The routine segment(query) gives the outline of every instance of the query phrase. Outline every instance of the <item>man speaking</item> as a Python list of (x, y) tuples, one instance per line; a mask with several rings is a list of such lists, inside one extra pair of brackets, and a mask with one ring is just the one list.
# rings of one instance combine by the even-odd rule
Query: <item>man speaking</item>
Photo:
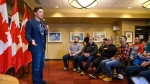
[(32, 75), (33, 83), (31, 84), (46, 84), (46, 81), (43, 80), (43, 73), (45, 58), (45, 50), (46, 38), (48, 27), (49, 26), (44, 25), (41, 21), (42, 18), (43, 20), (43, 11), (42, 7), (36, 7), (34, 10), (34, 12), (35, 18), (30, 20), (26, 23), (25, 34), (27, 40), (29, 44), (28, 46), (28, 50), (31, 52), (32, 56)]

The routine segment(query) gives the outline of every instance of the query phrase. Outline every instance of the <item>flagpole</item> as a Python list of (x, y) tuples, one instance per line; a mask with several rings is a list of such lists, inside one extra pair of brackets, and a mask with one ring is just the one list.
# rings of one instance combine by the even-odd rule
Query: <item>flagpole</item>
[[(29, 76), (25, 75), (25, 66), (27, 65), (23, 64), (22, 69), (22, 76), (21, 74), (20, 78), (27, 78)], [(26, 11), (26, 3), (24, 3), (24, 8)], [(24, 30), (22, 29), (21, 29), (22, 31)], [(25, 10), (24, 12), (26, 13)], [(23, 28), (22, 26), (21, 28)], [(24, 20), (23, 21), (24, 23)], [(23, 27), (23, 24), (22, 25)], [(24, 56), (24, 55), (23, 54), (23, 56)]]

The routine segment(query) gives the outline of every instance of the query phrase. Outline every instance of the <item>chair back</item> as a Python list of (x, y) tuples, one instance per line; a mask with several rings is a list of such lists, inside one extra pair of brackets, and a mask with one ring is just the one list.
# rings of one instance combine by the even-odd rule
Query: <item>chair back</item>
[(126, 66), (126, 67), (130, 65), (131, 65), (130, 62), (130, 58), (132, 50), (132, 48), (130, 48), (129, 55), (127, 59)]

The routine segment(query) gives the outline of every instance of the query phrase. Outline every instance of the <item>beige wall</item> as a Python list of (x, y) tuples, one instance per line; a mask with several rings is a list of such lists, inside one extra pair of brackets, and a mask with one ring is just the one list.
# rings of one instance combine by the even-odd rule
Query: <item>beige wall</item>
[[(46, 59), (62, 59), (62, 56), (68, 52), (68, 50), (69, 46), (73, 43), (70, 43), (69, 38), (69, 32), (72, 31), (72, 32), (74, 31), (85, 32), (85, 37), (86, 35), (86, 33), (91, 33), (91, 35), (93, 35), (93, 31), (106, 31), (106, 37), (109, 38), (112, 36), (114, 39), (116, 35), (116, 34), (117, 33), (112, 30), (112, 29), (115, 24), (49, 24), (50, 29), (48, 30), (51, 31), (61, 31), (62, 33), (62, 42), (60, 43), (53, 43), (47, 42)], [(126, 31), (132, 31), (133, 33), (133, 42), (134, 40), (135, 30), (135, 26), (146, 26), (146, 21), (122, 21), (117, 24), (120, 28), (120, 34), (123, 35), (124, 35), (125, 30)], [(99, 47), (101, 44), (101, 43), (97, 43)], [(132, 44), (131, 42), (130, 44)]]
[[(133, 41), (134, 43), (135, 33), (135, 26), (146, 26), (146, 21), (122, 21), (122, 28), (121, 31), (123, 36), (126, 30), (127, 31), (132, 31), (133, 33)], [(131, 44), (133, 43), (128, 43)]]
[[(86, 37), (86, 33), (91, 33), (92, 36), (93, 34), (92, 35), (93, 31), (106, 31), (106, 37), (109, 38), (112, 36), (113, 38), (115, 35), (115, 34), (112, 30), (112, 29), (114, 25), (115, 24), (49, 24), (50, 29), (48, 30), (51, 31), (62, 31), (62, 42), (60, 43), (53, 43), (47, 42), (46, 58), (47, 59), (62, 59), (62, 56), (68, 52), (68, 50), (69, 46), (73, 43), (70, 43), (69, 36), (69, 32), (72, 31), (72, 32), (74, 31), (85, 32), (84, 36), (85, 35)], [(101, 43), (97, 43), (98, 45), (99, 47)]]

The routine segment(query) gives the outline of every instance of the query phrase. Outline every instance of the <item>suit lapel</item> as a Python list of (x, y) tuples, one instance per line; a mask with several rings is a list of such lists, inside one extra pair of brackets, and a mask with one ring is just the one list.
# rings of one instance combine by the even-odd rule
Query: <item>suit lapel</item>
[(37, 28), (40, 34), (41, 34), (40, 29), (40, 28), (36, 23), (35, 19), (33, 19), (34, 24)]

